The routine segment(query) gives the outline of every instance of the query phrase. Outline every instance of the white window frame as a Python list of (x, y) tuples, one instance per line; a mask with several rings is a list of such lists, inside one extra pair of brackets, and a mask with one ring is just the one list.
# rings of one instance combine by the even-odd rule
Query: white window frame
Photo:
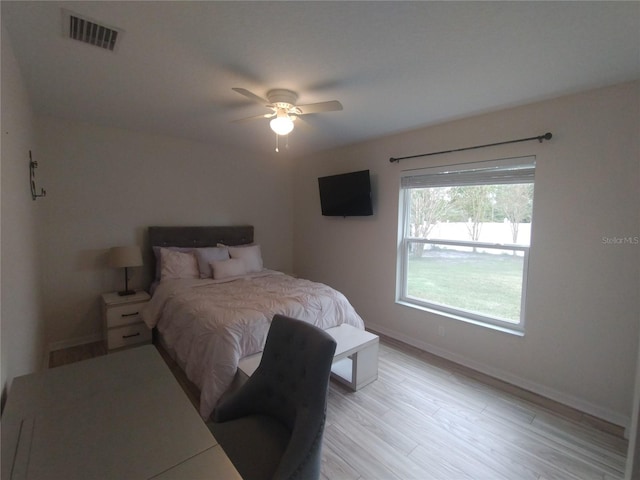
[[(499, 244), (471, 241), (460, 241), (447, 239), (409, 237), (410, 207), (410, 188), (429, 188), (447, 186), (461, 186), (530, 183), (534, 184), (535, 168), (535, 156), (524, 157), (512, 158), (403, 171), (401, 175), (400, 185), (399, 235), (397, 289), (396, 301), (400, 304), (420, 309), (470, 323), (518, 335), (524, 335), (526, 295), (530, 246), (517, 244)], [(407, 290), (407, 280), (410, 246), (415, 243), (469, 247), (486, 249), (511, 250), (515, 252), (523, 252), (523, 267), (520, 312), (520, 321), (516, 323), (432, 302), (408, 295)]]

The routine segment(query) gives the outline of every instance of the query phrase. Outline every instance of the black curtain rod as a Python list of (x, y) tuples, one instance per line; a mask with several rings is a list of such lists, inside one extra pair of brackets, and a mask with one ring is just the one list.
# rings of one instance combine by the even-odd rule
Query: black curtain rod
[(500, 145), (522, 142), (534, 140), (538, 140), (541, 144), (545, 140), (549, 140), (552, 138), (552, 134), (548, 132), (543, 135), (539, 136), (520, 139), (494, 143), (463, 148), (441, 151), (402, 157), (392, 157), (388, 160), (392, 163), (394, 162), (398, 162), (401, 160), (428, 156), (442, 154), (482, 148)]

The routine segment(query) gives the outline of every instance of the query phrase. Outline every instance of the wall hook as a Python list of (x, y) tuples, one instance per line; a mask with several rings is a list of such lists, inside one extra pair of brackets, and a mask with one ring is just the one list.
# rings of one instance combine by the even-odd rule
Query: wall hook
[(37, 198), (46, 196), (46, 191), (42, 188), (38, 195), (37, 190), (35, 184), (35, 170), (38, 166), (37, 161), (33, 161), (32, 154), (31, 150), (29, 150), (29, 157), (30, 163), (29, 161), (30, 177), (30, 185), (32, 200), (36, 200)]

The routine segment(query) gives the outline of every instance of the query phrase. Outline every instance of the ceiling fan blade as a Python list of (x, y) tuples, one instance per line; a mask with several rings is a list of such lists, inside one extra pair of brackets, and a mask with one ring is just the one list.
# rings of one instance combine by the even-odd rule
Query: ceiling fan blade
[(232, 120), (231, 123), (243, 123), (261, 119), (273, 117), (276, 114), (272, 112), (270, 113), (262, 114), (235, 120)]
[(290, 116), (295, 122), (294, 124), (296, 129), (300, 129), (303, 130), (308, 131), (312, 129), (312, 127), (308, 121), (303, 117), (299, 116), (296, 114), (290, 114)]
[(343, 110), (342, 104), (336, 100), (332, 100), (334, 101), (329, 101), (310, 104), (302, 105), (297, 105), (296, 108), (300, 111), (299, 115), (303, 115), (311, 113), (327, 112), (332, 111), (338, 111)]
[(243, 88), (232, 88), (232, 90), (248, 98), (253, 101), (254, 101), (263, 105), (266, 105), (270, 103), (267, 100), (262, 98), (255, 94)]

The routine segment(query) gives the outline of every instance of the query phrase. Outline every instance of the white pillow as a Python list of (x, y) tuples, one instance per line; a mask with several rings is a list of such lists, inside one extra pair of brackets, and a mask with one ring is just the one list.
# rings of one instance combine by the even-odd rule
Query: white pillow
[(212, 278), (212, 272), (210, 264), (213, 261), (220, 261), (230, 259), (227, 247), (204, 247), (202, 248), (196, 248), (194, 251), (198, 264), (200, 278)]
[(162, 267), (160, 280), (170, 279), (193, 278), (199, 278), (200, 275), (196, 258), (193, 252), (182, 252), (161, 248), (160, 250)]
[(263, 270), (263, 261), (262, 259), (260, 245), (250, 245), (252, 246), (228, 247), (229, 253), (232, 259), (239, 259), (243, 261), (246, 269), (246, 273), (259, 272)]
[(240, 259), (234, 259), (233, 258), (226, 260), (215, 260), (210, 263), (211, 268), (213, 272), (213, 279), (219, 279), (243, 275), (247, 273), (244, 262)]

